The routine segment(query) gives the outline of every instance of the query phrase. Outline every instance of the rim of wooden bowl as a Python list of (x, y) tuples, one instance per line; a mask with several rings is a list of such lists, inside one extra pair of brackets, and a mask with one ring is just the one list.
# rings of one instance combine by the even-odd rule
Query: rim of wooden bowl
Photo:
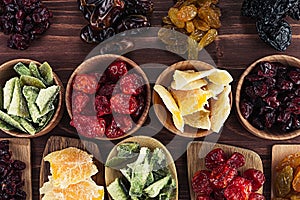
[[(98, 55), (88, 59), (81, 63), (74, 71), (69, 79), (68, 83), (67, 83), (65, 99), (67, 109), (69, 117), (72, 119), (72, 112), (71, 101), (70, 101), (72, 94), (72, 85), (74, 77), (78, 74), (93, 72), (97, 72), (101, 71), (101, 75), (105, 70), (109, 64), (116, 60), (120, 60), (124, 61), (129, 64), (132, 68), (138, 72), (142, 77), (146, 83), (146, 98), (145, 107), (143, 112), (139, 119), (135, 124), (135, 125), (129, 132), (125, 134), (120, 137), (114, 138), (100, 137), (96, 137), (93, 139), (106, 140), (117, 140), (128, 136), (132, 134), (138, 130), (144, 123), (146, 121), (151, 101), (151, 93), (149, 81), (146, 75), (139, 65), (130, 59), (120, 55), (110, 54), (105, 54), (103, 55)], [(94, 63), (102, 63), (100, 62), (105, 63), (105, 67), (103, 68), (98, 67), (97, 70), (95, 66), (96, 64)], [(85, 137), (80, 134), (78, 134), (82, 137)]]
[[(52, 118), (49, 122), (46, 127), (45, 127), (40, 131), (33, 135), (32, 135), (25, 133), (21, 133), (17, 131), (13, 131), (1, 130), (4, 132), (12, 136), (13, 136), (21, 138), (34, 138), (42, 136), (48, 133), (56, 127), (60, 121), (63, 115), (64, 105), (63, 101), (64, 93), (64, 89), (63, 84), (57, 74), (53, 72), (53, 76), (55, 84), (61, 87), (60, 88), (60, 89), (58, 97), (58, 102), (55, 113)], [(0, 69), (1, 73), (5, 73), (9, 71), (12, 71), (9, 73), (15, 72), (14, 76), (18, 76), (18, 74), (13, 70), (13, 66), (19, 62), (25, 63), (26, 64), (30, 64), (28, 63), (33, 62), (38, 65), (41, 65), (41, 63), (37, 61), (29, 59), (15, 59), (8, 61), (0, 65)]]
[(248, 131), (257, 136), (264, 139), (273, 140), (286, 140), (294, 138), (300, 135), (300, 129), (293, 131), (289, 133), (284, 133), (282, 130), (283, 134), (281, 135), (277, 135), (273, 134), (270, 130), (260, 130), (251, 125), (242, 115), (240, 109), (240, 94), (244, 79), (252, 70), (256, 65), (258, 63), (264, 61), (275, 62), (279, 62), (287, 66), (290, 66), (300, 68), (300, 60), (297, 58), (291, 56), (285, 55), (272, 55), (261, 58), (253, 63), (244, 71), (239, 80), (237, 85), (235, 101), (236, 105), (236, 110), (238, 114), (238, 118), (241, 123)]
[[(191, 138), (198, 138), (206, 136), (214, 132), (210, 130), (199, 129), (191, 127), (192, 126), (185, 125), (183, 133), (176, 128), (173, 122), (171, 113), (167, 109), (163, 102), (159, 96), (156, 91), (153, 90), (152, 99), (153, 104), (155, 113), (157, 117), (161, 123), (166, 128), (173, 133), (184, 137)], [(184, 61), (181, 61), (174, 64), (165, 69), (160, 75), (157, 79), (155, 85), (162, 85), (166, 88), (170, 86), (173, 79), (173, 75), (175, 70), (189, 70), (193, 69), (199, 71), (207, 70), (215, 68), (215, 67), (207, 63), (201, 61), (195, 60), (188, 60)], [(229, 96), (230, 100), (230, 107), (232, 107), (232, 93), (231, 91)]]
[[(124, 143), (129, 142), (135, 142), (139, 143), (141, 147), (147, 147), (151, 150), (153, 150), (156, 148), (161, 148), (164, 152), (166, 156), (168, 164), (168, 168), (170, 169), (172, 176), (174, 179), (176, 183), (176, 194), (174, 198), (174, 200), (178, 200), (178, 195), (179, 193), (177, 172), (175, 163), (171, 154), (168, 150), (161, 142), (154, 138), (152, 138), (148, 136), (135, 136), (124, 139), (120, 142), (114, 146), (107, 157), (107, 161), (111, 159), (112, 157), (116, 155), (117, 151), (117, 146)], [(120, 177), (123, 175), (115, 169), (109, 168), (110, 167), (105, 167), (105, 185), (107, 186), (115, 180), (115, 178)], [(110, 196), (109, 197), (111, 200)]]

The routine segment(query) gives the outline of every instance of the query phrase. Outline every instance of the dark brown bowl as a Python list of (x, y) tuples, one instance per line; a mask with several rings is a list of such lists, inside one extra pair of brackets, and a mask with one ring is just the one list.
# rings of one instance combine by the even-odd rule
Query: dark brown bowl
[[(184, 132), (179, 131), (175, 126), (173, 122), (171, 113), (167, 109), (162, 100), (155, 90), (154, 92), (153, 90), (152, 99), (155, 113), (159, 120), (164, 126), (166, 128), (170, 131), (176, 134), (184, 137), (193, 138), (198, 138), (206, 136), (213, 132), (210, 130), (199, 129), (191, 127), (192, 126), (185, 125)], [(175, 70), (190, 70), (201, 71), (215, 68), (211, 65), (200, 61), (192, 60), (187, 61), (182, 61), (174, 64), (169, 67), (162, 72), (158, 78), (155, 84), (157, 85), (161, 85), (168, 88), (171, 84)], [(232, 93), (230, 93), (230, 102), (232, 106)], [(165, 112), (166, 114), (168, 116), (165, 116)]]
[[(51, 120), (45, 128), (33, 135), (16, 131), (12, 131), (2, 130), (4, 132), (12, 136), (24, 138), (33, 138), (41, 136), (46, 134), (52, 130), (54, 128), (55, 128), (60, 121), (62, 117), (64, 108), (63, 100), (64, 94), (64, 88), (62, 83), (58, 76), (53, 72), (54, 80), (55, 84), (59, 86), (60, 86), (60, 91), (58, 97), (58, 102), (56, 110)], [(42, 64), (38, 62), (33, 60), (27, 59), (15, 59), (7, 62), (6, 62), (0, 66), (0, 85), (4, 85), (6, 81), (13, 77), (18, 76), (18, 75), (13, 68), (16, 63), (21, 62), (28, 65), (31, 62), (33, 62), (37, 64), (37, 65), (41, 65)]]
[(117, 140), (128, 136), (132, 134), (138, 130), (144, 123), (147, 118), (148, 113), (151, 101), (151, 93), (149, 81), (147, 77), (141, 68), (133, 61), (123, 56), (111, 54), (107, 54), (103, 55), (99, 55), (86, 60), (78, 66), (72, 74), (67, 84), (65, 102), (66, 100), (66, 105), (68, 113), (71, 119), (73, 118), (71, 100), (73, 88), (72, 90), (72, 84), (74, 79), (76, 75), (86, 73), (91, 73), (96, 72), (102, 74), (109, 65), (116, 60), (124, 61), (130, 65), (138, 74), (142, 76), (146, 84), (146, 96), (145, 107), (143, 112), (133, 128), (125, 134), (119, 137), (114, 138), (100, 137), (96, 137), (96, 139), (103, 140)]
[(243, 73), (240, 78), (237, 87), (235, 100), (236, 98), (236, 108), (238, 115), (238, 117), (241, 123), (248, 131), (257, 136), (264, 139), (275, 140), (285, 140), (294, 138), (300, 135), (300, 130), (296, 130), (292, 132), (288, 133), (283, 133), (282, 131), (273, 129), (271, 130), (260, 130), (256, 128), (251, 124), (250, 124), (248, 120), (243, 117), (240, 110), (240, 100), (242, 86), (245, 78), (252, 70), (256, 65), (258, 63), (264, 61), (275, 62), (279, 62), (283, 64), (283, 65), (296, 67), (300, 68), (300, 60), (294, 57), (289, 56), (285, 55), (271, 55), (273, 56), (268, 56), (260, 59), (251, 64)]

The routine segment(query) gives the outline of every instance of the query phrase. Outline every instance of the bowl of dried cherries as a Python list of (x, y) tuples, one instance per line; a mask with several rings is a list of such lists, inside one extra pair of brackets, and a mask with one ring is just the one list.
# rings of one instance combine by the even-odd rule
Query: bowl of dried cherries
[(151, 93), (149, 81), (142, 69), (134, 62), (126, 57), (110, 54), (96, 56), (84, 61), (81, 65), (78, 66), (71, 76), (68, 82), (66, 92), (66, 105), (68, 113), (71, 119), (70, 125), (75, 127), (79, 135), (90, 138), (94, 138), (102, 140), (116, 140), (127, 136), (138, 130), (145, 122), (149, 110)]
[(272, 55), (259, 59), (247, 68), (242, 75), (238, 83), (236, 94), (236, 105), (237, 111), (240, 121), (245, 128), (256, 136), (266, 139), (277, 140), (284, 140), (293, 138), (300, 135), (300, 60), (294, 57), (283, 55)]

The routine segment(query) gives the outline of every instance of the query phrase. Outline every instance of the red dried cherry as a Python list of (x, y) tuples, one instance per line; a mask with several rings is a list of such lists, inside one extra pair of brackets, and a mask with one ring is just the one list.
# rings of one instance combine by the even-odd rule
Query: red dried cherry
[(242, 177), (235, 177), (232, 181), (224, 191), (224, 195), (226, 199), (227, 200), (248, 200), (249, 196), (251, 192), (251, 182), (248, 180)]
[(116, 82), (123, 76), (128, 72), (127, 66), (126, 62), (122, 61), (116, 61), (112, 63), (111, 63), (108, 68), (107, 67), (106, 73), (108, 77), (111, 81)]
[(97, 97), (96, 95), (95, 102), (95, 106), (97, 113), (97, 117), (102, 117), (104, 115), (110, 114), (112, 113), (110, 105), (110, 101), (108, 100), (106, 96), (102, 96), (98, 95)]
[(90, 98), (86, 93), (80, 92), (73, 92), (72, 101), (72, 110), (73, 114), (77, 114), (82, 112), (88, 103), (90, 99)]
[(210, 176), (210, 180), (211, 184), (214, 189), (222, 189), (227, 187), (228, 185), (233, 179), (237, 174), (237, 169), (232, 167), (231, 166), (227, 164), (222, 164), (224, 165), (219, 165), (219, 166), (214, 168)]
[(115, 88), (116, 84), (105, 84), (101, 86), (100, 86), (99, 90), (97, 92), (98, 95), (107, 96), (110, 98), (114, 92), (115, 94), (116, 92), (116, 88), (117, 90), (116, 86)]
[(127, 74), (120, 79), (120, 87), (123, 93), (126, 94), (130, 94), (137, 95), (144, 91), (143, 90), (144, 82), (142, 77), (136, 74), (132, 73), (131, 74)]
[(249, 180), (251, 181), (252, 185), (252, 192), (255, 192), (259, 190), (264, 183), (265, 181), (265, 177), (263, 173), (259, 170), (253, 169), (249, 169), (244, 172), (243, 177), (244, 177)]
[(75, 76), (73, 84), (73, 89), (79, 91), (83, 92), (87, 94), (95, 94), (98, 86), (98, 81), (96, 76), (91, 74), (80, 74)]
[(217, 148), (213, 150), (208, 153), (205, 158), (205, 165), (208, 169), (212, 169), (211, 170), (220, 165), (224, 163), (225, 163), (226, 159), (225, 153), (221, 148)]
[(211, 172), (207, 170), (200, 170), (195, 173), (192, 179), (192, 188), (195, 193), (202, 195), (207, 195), (209, 196), (212, 192), (213, 190), (210, 184), (210, 180), (209, 180)]
[(233, 153), (229, 159), (228, 159), (226, 163), (232, 167), (234, 168), (238, 168), (244, 166), (245, 162), (245, 157), (240, 153), (237, 152)]
[(117, 94), (111, 97), (110, 101), (112, 111), (123, 114), (131, 114), (135, 112), (136, 112), (137, 108), (138, 108), (138, 104), (137, 99), (133, 96), (128, 95), (124, 94)]
[(78, 115), (74, 115), (72, 120), (71, 125), (75, 127), (78, 133), (82, 135), (83, 136), (91, 138), (98, 137), (103, 137), (103, 136), (105, 132), (105, 128), (106, 124), (104, 119), (99, 118), (99, 119), (95, 116), (88, 116), (77, 114)]
[(116, 138), (124, 135), (125, 134), (117, 125), (117, 124), (113, 118), (110, 123), (106, 129), (105, 134), (108, 138)]

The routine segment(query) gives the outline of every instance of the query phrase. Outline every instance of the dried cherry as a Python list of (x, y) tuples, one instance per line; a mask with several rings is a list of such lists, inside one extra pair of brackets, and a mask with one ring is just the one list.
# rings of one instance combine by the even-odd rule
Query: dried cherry
[(232, 181), (224, 191), (224, 195), (227, 200), (248, 200), (248, 198), (251, 192), (251, 182), (248, 180), (242, 177), (237, 177), (232, 180)]
[(97, 117), (102, 117), (104, 115), (111, 114), (112, 112), (110, 102), (107, 98), (108, 97), (104, 96), (97, 95), (95, 99), (95, 108), (97, 113)]
[(192, 179), (192, 188), (194, 192), (200, 195), (205, 195), (209, 196), (212, 193), (213, 189), (210, 184), (210, 177), (211, 171), (205, 170), (200, 170), (195, 173)]
[(124, 114), (132, 114), (137, 111), (138, 106), (138, 102), (136, 98), (136, 97), (129, 95), (119, 93), (115, 95), (110, 99), (111, 109), (113, 112)]
[(103, 137), (104, 134), (106, 129), (106, 123), (104, 119), (99, 119), (95, 116), (87, 116), (79, 114), (75, 115), (74, 115), (72, 120), (70, 124), (75, 127), (78, 133), (83, 136), (90, 138), (99, 137)]
[(130, 73), (123, 76), (120, 80), (120, 87), (123, 93), (126, 94), (138, 95), (139, 94), (142, 92), (143, 92), (144, 88), (143, 89), (144, 83), (143, 79), (141, 76), (134, 73)]
[(127, 66), (126, 62), (122, 61), (116, 61), (114, 62), (108, 66), (107, 70), (106, 68), (106, 73), (110, 80), (114, 82), (116, 82), (123, 76), (128, 72)]
[(117, 87), (116, 89), (116, 84), (112, 84), (109, 83), (105, 84), (101, 86), (100, 84), (99, 89), (97, 92), (97, 94), (103, 96), (107, 96), (109, 98), (111, 97), (113, 93), (115, 93), (119, 92), (118, 89)]
[(114, 138), (123, 136), (126, 133), (122, 131), (118, 126), (118, 125), (114, 119), (112, 119), (110, 123), (106, 129), (105, 131), (105, 135), (109, 138)]
[(138, 102), (138, 107), (136, 111), (135, 112), (130, 115), (135, 119), (139, 118), (143, 112), (145, 107), (145, 96), (142, 92), (141, 94), (136, 97), (136, 98)]
[(259, 170), (253, 169), (248, 169), (243, 173), (243, 177), (251, 181), (252, 186), (252, 190), (250, 191), (255, 192), (259, 190), (264, 183), (265, 181), (265, 177), (263, 173)]
[(226, 164), (222, 164), (214, 168), (211, 173), (210, 177), (210, 181), (213, 188), (218, 189), (226, 188), (228, 185), (233, 179), (237, 174), (237, 169), (230, 166), (231, 165)]
[(239, 168), (245, 165), (245, 159), (244, 155), (243, 155), (240, 153), (236, 152), (232, 154), (230, 158), (226, 161), (227, 164), (234, 168)]
[(97, 90), (98, 85), (98, 81), (96, 76), (91, 74), (79, 74), (75, 76), (73, 84), (73, 89), (79, 91), (83, 92), (87, 94), (95, 94)]
[(205, 157), (205, 165), (207, 168), (212, 170), (213, 169), (220, 165), (223, 165), (221, 164), (225, 163), (226, 159), (225, 153), (221, 148), (217, 148), (213, 150), (208, 153)]
[(76, 114), (81, 113), (89, 102), (90, 101), (90, 97), (86, 94), (82, 92), (73, 92), (72, 101), (72, 110), (73, 114)]

